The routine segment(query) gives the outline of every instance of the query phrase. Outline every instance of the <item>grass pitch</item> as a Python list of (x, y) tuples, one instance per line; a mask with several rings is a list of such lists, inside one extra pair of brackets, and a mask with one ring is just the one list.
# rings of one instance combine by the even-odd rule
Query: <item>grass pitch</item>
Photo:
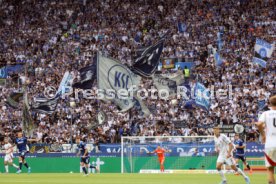
[[(21, 174), (20, 175), (14, 174), (0, 174), (0, 184), (220, 184), (220, 177), (215, 174), (206, 175), (208, 174), (92, 174), (86, 177), (81, 174), (71, 174)], [(250, 176), (251, 184), (263, 184), (267, 183), (265, 174), (254, 174)], [(228, 184), (241, 184), (245, 183), (241, 176), (236, 176), (227, 174), (226, 176), (228, 180)]]

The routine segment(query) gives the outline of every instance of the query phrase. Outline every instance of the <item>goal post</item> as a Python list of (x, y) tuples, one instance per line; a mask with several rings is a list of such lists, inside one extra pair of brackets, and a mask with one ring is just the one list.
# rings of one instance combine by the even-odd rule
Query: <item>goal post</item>
[(214, 138), (213, 136), (141, 136), (125, 137), (121, 136), (121, 173), (159, 173), (159, 163), (156, 154), (148, 154), (155, 150), (159, 146), (171, 152), (166, 153), (165, 168), (165, 172), (170, 173), (198, 173), (215, 172), (216, 168), (216, 163), (217, 155), (216, 157)]

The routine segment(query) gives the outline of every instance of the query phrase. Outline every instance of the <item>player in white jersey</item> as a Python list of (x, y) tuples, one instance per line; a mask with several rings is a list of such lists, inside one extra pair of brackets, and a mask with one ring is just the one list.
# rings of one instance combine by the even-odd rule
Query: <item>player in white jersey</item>
[(222, 179), (222, 180), (221, 184), (227, 184), (227, 181), (223, 171), (221, 169), (224, 163), (225, 163), (230, 166), (236, 172), (240, 174), (244, 177), (246, 184), (250, 184), (250, 180), (248, 176), (246, 176), (244, 172), (239, 168), (237, 168), (234, 160), (233, 155), (234, 146), (230, 139), (225, 135), (220, 133), (220, 129), (219, 127), (215, 127), (214, 130), (214, 137), (216, 150), (219, 154), (218, 156), (217, 163), (216, 167)]
[(10, 143), (8, 138), (6, 137), (4, 140), (4, 144), (5, 142), (4, 146), (5, 154), (4, 161), (5, 169), (6, 173), (9, 173), (9, 165), (11, 165), (17, 169), (18, 171), (19, 167), (17, 165), (13, 164), (13, 147), (11, 143)]
[(262, 137), (262, 142), (265, 143), (265, 164), (268, 170), (267, 169), (268, 175), (268, 184), (275, 184), (274, 169), (276, 166), (276, 94), (269, 99), (270, 107), (271, 110), (263, 112), (260, 117), (258, 123), (257, 121), (257, 126), (259, 130)]

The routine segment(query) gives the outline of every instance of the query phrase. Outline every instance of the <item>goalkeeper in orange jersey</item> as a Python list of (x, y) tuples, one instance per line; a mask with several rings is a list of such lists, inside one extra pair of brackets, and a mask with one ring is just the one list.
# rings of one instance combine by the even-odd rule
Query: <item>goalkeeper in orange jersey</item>
[(167, 150), (159, 146), (152, 152), (149, 153), (151, 154), (155, 154), (155, 153), (157, 154), (160, 165), (160, 171), (163, 172), (164, 172), (165, 167), (164, 169), (165, 155), (165, 153), (170, 152), (171, 152), (171, 150)]

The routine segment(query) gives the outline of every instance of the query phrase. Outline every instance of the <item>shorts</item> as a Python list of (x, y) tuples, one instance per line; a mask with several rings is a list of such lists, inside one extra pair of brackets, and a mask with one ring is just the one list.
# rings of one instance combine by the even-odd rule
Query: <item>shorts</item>
[(243, 162), (245, 162), (246, 161), (246, 157), (244, 156), (239, 155), (235, 155), (235, 159), (238, 159), (242, 161)]
[(6, 162), (13, 162), (13, 154), (7, 154), (9, 155), (5, 155), (4, 160)]
[(265, 166), (268, 167), (276, 167), (276, 148), (266, 148), (265, 151)]
[(20, 158), (25, 159), (25, 157), (27, 153), (27, 151), (21, 151), (23, 152), (19, 152), (19, 157), (22, 157)]
[(165, 158), (166, 157), (159, 157), (158, 159), (160, 164), (164, 164)]
[(217, 161), (217, 163), (224, 163), (229, 166), (235, 165), (235, 161), (234, 161), (233, 157), (227, 158), (227, 156), (225, 155), (219, 155)]
[(86, 157), (81, 157), (80, 160), (81, 163), (89, 164), (90, 162), (90, 157), (88, 156)]

